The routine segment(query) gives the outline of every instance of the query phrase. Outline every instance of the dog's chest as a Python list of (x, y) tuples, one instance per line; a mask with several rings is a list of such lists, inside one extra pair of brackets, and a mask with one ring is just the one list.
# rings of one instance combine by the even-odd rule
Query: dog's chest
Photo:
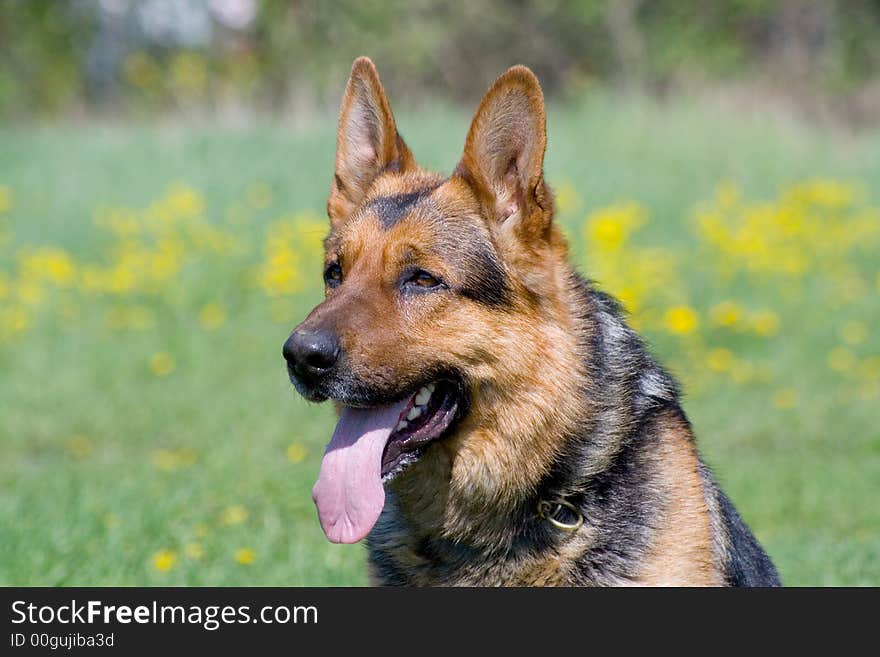
[(429, 556), (415, 546), (399, 545), (395, 549), (382, 548), (370, 550), (369, 563), (370, 578), (373, 584), (385, 586), (561, 586), (573, 584), (568, 578), (562, 563), (557, 558), (530, 559), (526, 561), (484, 557), (468, 558), (458, 555)]
[(406, 527), (393, 508), (385, 511), (368, 539), (370, 577), (373, 584), (389, 586), (562, 586), (575, 584), (570, 575), (572, 563), (568, 556), (557, 552), (513, 554), (509, 552), (493, 552), (430, 535), (418, 536)]

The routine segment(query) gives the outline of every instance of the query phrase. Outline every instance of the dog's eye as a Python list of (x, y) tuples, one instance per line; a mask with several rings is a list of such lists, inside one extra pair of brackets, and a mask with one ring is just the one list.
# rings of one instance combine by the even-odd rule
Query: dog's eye
[(435, 287), (439, 285), (439, 281), (429, 273), (422, 271), (415, 275), (413, 279), (413, 282), (421, 287), (427, 287), (425, 288)]
[(439, 279), (433, 275), (423, 270), (420, 270), (413, 273), (411, 277), (406, 282), (407, 285), (427, 290), (439, 288), (443, 285)]
[(342, 277), (342, 270), (338, 263), (333, 263), (327, 267), (324, 273), (324, 282), (330, 287), (335, 287), (341, 283)]

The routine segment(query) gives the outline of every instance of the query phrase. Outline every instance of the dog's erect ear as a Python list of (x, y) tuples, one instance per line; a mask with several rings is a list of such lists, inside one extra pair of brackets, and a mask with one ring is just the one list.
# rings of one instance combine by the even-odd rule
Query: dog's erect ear
[(465, 144), (464, 154), (454, 174), (466, 180), (475, 191), (485, 214), (505, 227), (514, 229), (522, 240), (531, 240), (545, 236), (552, 217), (552, 196), (543, 179), (543, 161), (546, 144), (546, 122), (543, 96), (537, 77), (525, 66), (514, 66), (499, 77), (484, 97), (473, 119)]
[(342, 102), (338, 126), (335, 174), (328, 202), (328, 214), (333, 225), (346, 219), (361, 201), (372, 183), (384, 171), (405, 171), (416, 167), (410, 151), (398, 134), (391, 108), (373, 62), (368, 57), (359, 57), (353, 64)]

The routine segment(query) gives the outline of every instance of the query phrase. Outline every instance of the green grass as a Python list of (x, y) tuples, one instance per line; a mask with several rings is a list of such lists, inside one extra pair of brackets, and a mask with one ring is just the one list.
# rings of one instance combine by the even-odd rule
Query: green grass
[[(77, 318), (58, 321), (51, 298), (26, 333), (0, 345), (0, 585), (364, 585), (364, 547), (329, 545), (320, 529), (309, 494), (333, 421), (330, 407), (309, 405), (293, 394), (279, 352), (289, 330), (320, 298), (318, 267), (307, 269), (307, 290), (284, 300), (283, 312), (258, 290), (235, 282), (238, 268), (186, 271), (171, 300), (153, 301), (158, 320), (151, 330), (108, 331), (102, 317), (112, 301), (81, 303)], [(706, 376), (681, 353), (688, 344), (653, 328), (647, 333), (659, 358), (685, 376), (687, 412), (697, 432), (702, 453), (777, 564), (786, 583), (796, 585), (880, 584), (880, 406), (874, 388), (829, 368), (826, 359), (846, 321), (859, 320), (871, 328), (866, 341), (855, 349), (860, 359), (880, 355), (877, 251), (859, 252), (855, 266), (868, 283), (860, 299), (837, 303), (838, 292), (816, 276), (797, 299), (780, 299), (777, 286), (720, 287), (691, 230), (691, 212), (723, 179), (736, 181), (749, 199), (768, 199), (800, 179), (822, 176), (880, 189), (880, 134), (836, 134), (783, 120), (684, 104), (665, 107), (601, 96), (576, 107), (551, 108), (547, 177), (573, 183), (584, 203), (561, 218), (575, 239), (574, 252), (583, 271), (594, 273), (578, 227), (586, 212), (622, 200), (638, 200), (652, 217), (637, 239), (639, 246), (675, 249), (694, 305), (702, 309), (736, 294), (777, 309), (783, 320), (781, 334), (770, 340), (706, 333), (707, 342), (747, 353), (770, 367), (770, 380), (744, 385)], [(254, 183), (266, 183), (273, 193), (269, 207), (253, 209), (251, 256), (259, 259), (263, 231), (270, 222), (289, 212), (322, 211), (332, 169), (335, 127), (330, 119), (305, 130), (270, 124), (240, 129), (196, 126), (89, 125), (0, 129), (0, 185), (12, 190), (13, 206), (0, 220), (0, 271), (15, 272), (15, 251), (26, 245), (57, 244), (82, 261), (99, 256), (108, 239), (92, 225), (93, 212), (100, 206), (146, 207), (175, 181), (183, 180), (205, 194), (208, 219), (221, 225), (228, 208), (240, 206)], [(423, 165), (448, 172), (455, 165), (467, 127), (467, 115), (448, 110), (400, 115), (400, 128)], [(197, 320), (199, 306), (217, 300), (229, 310), (229, 319), (216, 331), (203, 330)], [(156, 450), (190, 450), (196, 457), (174, 469), (156, 467)], [(164, 378), (151, 374), (148, 361), (157, 351), (173, 354), (176, 369)], [(775, 389), (796, 387), (799, 401), (793, 409), (775, 409), (770, 400)], [(175, 552), (174, 566), (165, 573), (154, 568), (153, 557), (161, 549)], [(241, 505), (248, 512), (243, 522), (224, 523), (225, 509)], [(292, 442), (307, 447), (306, 459), (295, 464), (285, 454)], [(234, 554), (245, 547), (254, 551), (253, 564), (237, 564)], [(191, 542), (202, 548), (199, 559), (185, 553)]]

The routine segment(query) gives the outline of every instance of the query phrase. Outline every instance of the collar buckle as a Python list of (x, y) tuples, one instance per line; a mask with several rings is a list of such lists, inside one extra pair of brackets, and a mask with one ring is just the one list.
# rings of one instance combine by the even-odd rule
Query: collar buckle
[(555, 498), (550, 500), (540, 500), (537, 506), (537, 510), (539, 517), (547, 521), (559, 530), (570, 532), (575, 532), (583, 525), (584, 521), (583, 514), (572, 504), (566, 500), (561, 498)]

